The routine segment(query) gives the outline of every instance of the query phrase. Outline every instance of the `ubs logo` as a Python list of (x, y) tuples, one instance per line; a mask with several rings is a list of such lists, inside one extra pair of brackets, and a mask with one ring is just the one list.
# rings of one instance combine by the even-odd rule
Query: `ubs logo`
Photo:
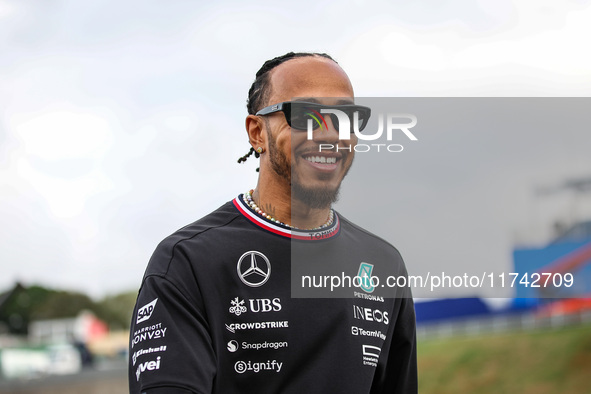
[(243, 254), (238, 261), (237, 266), (237, 272), (238, 276), (243, 283), (251, 287), (259, 287), (267, 282), (271, 274), (271, 266), (267, 257), (259, 251), (250, 251)]
[(229, 312), (239, 316), (249, 310), (254, 313), (264, 312), (277, 312), (282, 309), (281, 302), (279, 298), (269, 299), (248, 299), (249, 309), (245, 305), (245, 300), (238, 299), (240, 297), (236, 297), (230, 301), (231, 305), (229, 309)]

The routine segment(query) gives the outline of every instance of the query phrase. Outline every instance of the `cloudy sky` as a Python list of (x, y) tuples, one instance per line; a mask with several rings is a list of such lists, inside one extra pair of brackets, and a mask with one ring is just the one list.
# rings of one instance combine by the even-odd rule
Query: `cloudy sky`
[[(0, 0), (0, 291), (19, 281), (84, 291), (96, 296), (137, 288), (151, 252), (162, 238), (256, 184), (255, 162), (239, 166), (235, 160), (248, 150), (244, 126), (246, 93), (263, 61), (292, 50), (328, 52), (339, 61), (353, 82), (358, 97), (587, 97), (591, 90), (591, 56), (587, 48), (591, 16), (591, 1), (366, 1), (303, 1), (285, 7), (262, 2), (140, 1)], [(545, 150), (553, 145), (559, 156), (535, 156), (536, 149), (527, 149), (507, 160), (497, 139), (486, 133), (448, 140), (424, 136), (404, 159), (409, 165), (399, 183), (401, 192), (387, 196), (396, 223), (385, 237), (401, 249), (410, 267), (439, 260), (442, 252), (469, 263), (485, 253), (488, 264), (510, 268), (512, 247), (517, 243), (541, 243), (548, 239), (550, 224), (557, 219), (573, 220), (589, 214), (589, 196), (576, 196), (565, 192), (541, 198), (533, 190), (559, 184), (567, 178), (591, 176), (591, 160), (584, 146), (591, 146), (588, 129), (540, 135)], [(447, 183), (436, 170), (445, 158), (451, 171), (462, 152), (471, 152), (462, 168), (484, 168), (491, 182), (483, 180), (482, 173), (453, 174)], [(488, 209), (491, 190), (503, 190), (501, 203), (512, 210)], [(373, 214), (366, 205), (346, 215), (358, 221)], [(514, 149), (529, 146), (530, 134), (524, 135)], [(451, 211), (463, 226), (449, 228)], [(488, 152), (485, 167), (478, 152)], [(342, 207), (349, 207), (344, 189)]]

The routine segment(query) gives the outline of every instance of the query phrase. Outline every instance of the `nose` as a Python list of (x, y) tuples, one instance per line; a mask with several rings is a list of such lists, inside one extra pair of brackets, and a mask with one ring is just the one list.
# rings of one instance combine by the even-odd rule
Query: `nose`
[(319, 127), (313, 131), (313, 140), (318, 143), (326, 143), (333, 144), (338, 142), (339, 140), (338, 121), (335, 115), (329, 114), (325, 114), (324, 119), (326, 123), (326, 127), (324, 128)]

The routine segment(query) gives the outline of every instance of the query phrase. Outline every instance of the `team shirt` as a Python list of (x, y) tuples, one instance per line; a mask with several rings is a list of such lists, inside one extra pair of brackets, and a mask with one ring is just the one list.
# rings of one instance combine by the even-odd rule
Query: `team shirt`
[(398, 251), (388, 243), (356, 226), (335, 212), (332, 225), (321, 230), (295, 230), (263, 218), (247, 206), (242, 195), (205, 217), (179, 230), (159, 244), (149, 263), (142, 282), (132, 320), (129, 355), (129, 380), (131, 393), (196, 393), (200, 394), (263, 393), (417, 393), (415, 320), (413, 302), (408, 292), (399, 293), (396, 297), (383, 296), (370, 284), (344, 289), (338, 298), (324, 298), (329, 290), (319, 287), (310, 289), (313, 298), (292, 298), (292, 289), (300, 280), (301, 267), (295, 268), (295, 260), (305, 259), (304, 268), (312, 266), (324, 273), (335, 267), (352, 276), (365, 272), (378, 271), (395, 275), (406, 275), (406, 269)]

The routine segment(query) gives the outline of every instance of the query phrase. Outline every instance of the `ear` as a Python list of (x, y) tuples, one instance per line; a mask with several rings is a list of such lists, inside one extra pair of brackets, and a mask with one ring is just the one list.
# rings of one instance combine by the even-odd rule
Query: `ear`
[(264, 122), (262, 118), (258, 116), (252, 115), (248, 115), (245, 121), (246, 130), (248, 134), (250, 143), (255, 149), (259, 147), (266, 148), (266, 134), (264, 130)]

